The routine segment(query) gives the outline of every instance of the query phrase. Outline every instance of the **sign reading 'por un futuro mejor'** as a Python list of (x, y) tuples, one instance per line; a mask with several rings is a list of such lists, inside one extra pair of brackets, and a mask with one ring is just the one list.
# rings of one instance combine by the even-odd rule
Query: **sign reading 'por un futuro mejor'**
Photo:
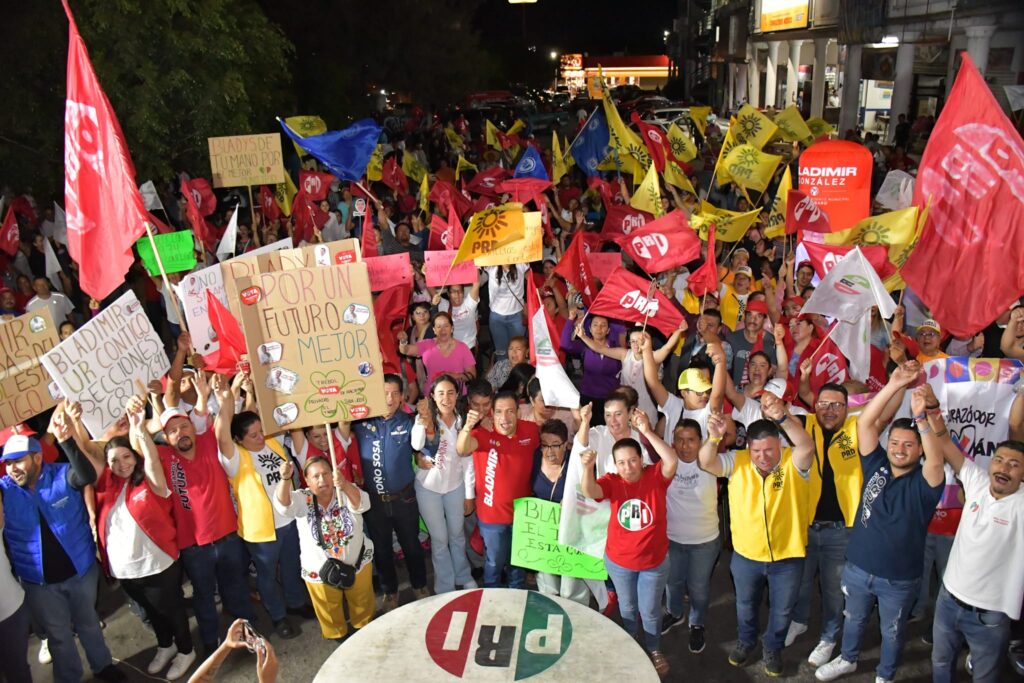
[(252, 370), (252, 377), (264, 429), (269, 433), (338, 421), (348, 421), (385, 414), (383, 371), (366, 263), (295, 269), (262, 273), (236, 281), (240, 303), (241, 319)]

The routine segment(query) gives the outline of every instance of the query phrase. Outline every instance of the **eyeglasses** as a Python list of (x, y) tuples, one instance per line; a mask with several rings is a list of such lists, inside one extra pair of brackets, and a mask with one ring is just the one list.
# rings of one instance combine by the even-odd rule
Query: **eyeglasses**
[(816, 405), (819, 410), (840, 410), (846, 407), (847, 403), (836, 401), (818, 401)]
[(922, 331), (918, 333), (918, 336), (926, 338), (932, 338), (940, 336), (937, 332), (932, 331)]
[(543, 450), (556, 450), (564, 446), (566, 442), (560, 442), (556, 444), (541, 444), (540, 448)]

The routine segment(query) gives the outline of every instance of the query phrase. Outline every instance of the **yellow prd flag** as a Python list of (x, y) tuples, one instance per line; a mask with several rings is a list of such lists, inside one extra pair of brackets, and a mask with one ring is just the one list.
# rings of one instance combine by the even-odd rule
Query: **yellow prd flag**
[(423, 173), (419, 191), (419, 207), (425, 214), (429, 214), (430, 201), (429, 198), (429, 190), (428, 177), (426, 173)]
[(460, 177), (462, 172), (471, 170), (475, 172), (479, 171), (478, 167), (470, 162), (469, 162), (460, 154), (458, 158), (455, 174), (455, 178), (457, 181)]
[(524, 129), (526, 124), (522, 119), (517, 118), (512, 125), (505, 134), (510, 136), (515, 134)]
[(502, 151), (502, 146), (498, 135), (499, 129), (489, 120), (485, 120), (485, 129), (486, 131), (485, 136), (487, 145), (500, 152)]
[(576, 165), (575, 159), (572, 154), (569, 153), (569, 142), (567, 138), (563, 136), (561, 148), (563, 151), (563, 160), (567, 171)]
[(652, 162), (646, 146), (641, 138), (624, 124), (602, 78), (602, 87), (605, 91), (602, 101), (609, 130), (609, 145), (618, 152), (623, 168), (627, 168), (627, 157), (634, 159), (640, 165), (638, 170), (634, 168), (634, 175), (638, 174), (643, 175)]
[(452, 266), (471, 259), (488, 254), (496, 249), (523, 238), (525, 234), (524, 214), (522, 204), (510, 203), (488, 209), (474, 214), (461, 244), (453, 261)]
[(685, 162), (693, 160), (697, 155), (697, 150), (692, 140), (673, 122), (667, 131), (667, 135), (670, 145), (671, 152), (673, 156)]
[(775, 116), (774, 122), (778, 129), (778, 134), (785, 140), (789, 142), (799, 142), (809, 146), (813, 141), (814, 137), (810, 129), (805, 121), (796, 105), (791, 105)]
[(630, 206), (637, 209), (648, 212), (656, 217), (660, 217), (665, 213), (662, 206), (660, 186), (656, 169), (653, 163), (648, 167), (646, 175), (630, 200)]
[(889, 292), (907, 288), (900, 271), (917, 245), (926, 223), (931, 204), (931, 197), (925, 206), (920, 209), (913, 238), (910, 244), (906, 245), (896, 253), (890, 248), (887, 256), (892, 264), (897, 267), (897, 272), (885, 279), (883, 284)]
[(373, 182), (382, 181), (382, 175), (383, 153), (380, 143), (375, 148), (370, 158), (366, 171), (368, 181)]
[(694, 195), (699, 196), (689, 179), (680, 167), (673, 160), (666, 160), (666, 166), (663, 175), (665, 182)]
[(737, 112), (736, 123), (730, 128), (730, 132), (734, 132), (734, 139), (739, 143), (746, 143), (760, 150), (774, 135), (778, 127), (766, 116), (747, 103)]
[(462, 150), (464, 147), (464, 140), (453, 128), (444, 128), (444, 133), (449, 144), (454, 150)]
[(834, 134), (836, 132), (833, 126), (819, 117), (814, 117), (807, 120), (806, 123), (813, 137), (816, 139), (821, 136)]
[[(918, 220), (919, 216), (918, 207), (912, 206), (907, 208), (868, 217), (848, 229), (823, 235), (826, 245), (845, 245), (868, 246), (884, 245), (888, 247), (887, 255), (890, 262), (900, 268), (905, 263), (919, 238), (923, 222)], [(899, 282), (894, 280), (896, 276), (892, 276), (885, 281), (888, 290), (890, 285)]]
[(288, 172), (284, 172), (285, 182), (274, 185), (275, 200), (281, 210), (286, 216), (290, 216), (292, 212), (292, 200), (298, 191)]
[(715, 167), (714, 171), (716, 183), (720, 186), (730, 182), (732, 179), (727, 170), (727, 167), (724, 161), (733, 148), (737, 144), (733, 137), (733, 129), (730, 127), (725, 136)]
[(556, 131), (552, 131), (552, 184), (557, 185), (562, 177), (566, 175), (567, 171), (566, 163), (564, 159), (559, 141), (558, 135)]
[(402, 169), (406, 176), (414, 182), (420, 182), (427, 174), (427, 170), (421, 162), (417, 159), (415, 155), (404, 149), (402, 160)]
[(698, 233), (702, 240), (707, 241), (709, 224), (715, 224), (715, 235), (716, 241), (729, 242), (736, 242), (742, 239), (761, 212), (760, 208), (743, 213), (718, 208), (702, 200), (700, 207), (700, 213), (693, 215), (690, 220), (690, 224)]
[(475, 258), (475, 262), (478, 267), (505, 265), (520, 263), (529, 263), (542, 260), (543, 256), (543, 233), (541, 211), (523, 213), (524, 229), (524, 237), (499, 246), (487, 254)]
[(738, 186), (745, 188), (751, 188), (763, 193), (772, 179), (774, 173), (783, 157), (764, 152), (749, 144), (739, 144), (732, 148), (724, 160), (725, 167), (729, 175)]
[(787, 165), (771, 206), (764, 235), (768, 239), (774, 239), (785, 235), (785, 224), (788, 202), (788, 194), (792, 187), (791, 168)]
[[(307, 137), (320, 134), (326, 132), (328, 129), (324, 120), (320, 116), (301, 115), (284, 118), (285, 122), (290, 129), (302, 137)], [(300, 159), (309, 154), (293, 141), (297, 153)]]
[(690, 117), (702, 137), (706, 137), (706, 132), (707, 121), (711, 111), (711, 107), (701, 106), (694, 106), (689, 109)]

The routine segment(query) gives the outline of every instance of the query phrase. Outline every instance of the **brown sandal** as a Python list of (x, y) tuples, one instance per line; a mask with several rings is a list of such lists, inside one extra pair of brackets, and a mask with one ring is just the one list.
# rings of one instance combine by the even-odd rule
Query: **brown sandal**
[(650, 657), (656, 671), (660, 677), (664, 677), (669, 673), (670, 667), (668, 662), (664, 655), (659, 651), (654, 651), (650, 653)]

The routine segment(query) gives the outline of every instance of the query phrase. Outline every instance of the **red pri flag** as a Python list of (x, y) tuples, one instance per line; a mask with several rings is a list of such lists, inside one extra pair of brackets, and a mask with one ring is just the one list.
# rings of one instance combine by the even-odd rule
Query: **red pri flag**
[(652, 281), (633, 274), (623, 268), (619, 268), (604, 282), (601, 290), (589, 308), (587, 313), (625, 321), (651, 324), (666, 335), (671, 335), (679, 326), (683, 319), (682, 314), (670, 300), (656, 288), (652, 288)]
[(676, 209), (662, 217), (630, 233), (614, 239), (630, 257), (646, 272), (651, 275), (662, 272), (700, 257), (701, 247), (701, 240), (689, 226), (684, 213), (680, 210)]
[(195, 178), (186, 183), (191, 192), (193, 199), (198, 207), (203, 217), (208, 216), (216, 210), (217, 204), (217, 200), (209, 181), (203, 178)]
[(664, 131), (658, 126), (642, 122), (638, 113), (634, 111), (631, 115), (631, 120), (638, 128), (641, 136), (649, 152), (658, 173), (664, 173), (667, 152), (666, 137)]
[(207, 224), (197, 200), (198, 193), (194, 194), (188, 182), (182, 179), (180, 183), (180, 191), (186, 202), (186, 214), (188, 222), (190, 223), (197, 238), (205, 245), (210, 238), (207, 228)]
[(703, 296), (709, 292), (716, 293), (719, 285), (718, 276), (718, 269), (715, 257), (715, 229), (708, 229), (707, 257), (704, 263), (690, 274), (687, 283), (688, 289), (696, 296)]
[(392, 155), (382, 164), (382, 181), (398, 195), (407, 195), (409, 192), (407, 177), (399, 165), (397, 159), (397, 155)]
[(601, 233), (602, 238), (609, 241), (613, 241), (620, 237), (629, 235), (649, 222), (653, 221), (654, 217), (652, 214), (633, 208), (627, 204), (613, 204), (608, 206)]
[(593, 283), (593, 277), (586, 249), (584, 244), (585, 240), (584, 233), (578, 232), (573, 238), (570, 245), (553, 271), (571, 284), (576, 291), (580, 293), (585, 306), (590, 306), (596, 294), (596, 290)]
[(464, 188), (468, 191), (480, 195), (497, 199), (499, 195), (497, 188), (498, 184), (510, 177), (509, 171), (499, 166), (496, 166), (476, 174), (473, 178)]
[(465, 217), (468, 212), (472, 209), (472, 201), (456, 189), (451, 183), (438, 179), (431, 188), (428, 199), (436, 205), (442, 207), (452, 204), (460, 217)]
[(269, 187), (264, 185), (260, 189), (259, 199), (261, 210), (266, 221), (278, 220), (281, 216), (281, 211), (275, 200), (274, 194)]
[[(802, 243), (815, 270), (819, 277), (824, 277), (833, 266), (855, 247), (851, 245), (844, 246), (821, 244), (808, 241)], [(888, 259), (888, 247), (883, 245), (876, 245), (872, 246), (861, 246), (860, 250), (881, 279), (885, 279), (896, 272), (896, 267)]]
[[(361, 239), (361, 249), (363, 258), (370, 257), (375, 257), (379, 255), (377, 241), (371, 214), (371, 208), (368, 203), (363, 219)], [(381, 229), (388, 229), (384, 225)]]
[(103, 299), (124, 281), (124, 275), (134, 260), (132, 245), (144, 231), (147, 212), (134, 178), (135, 172), (116, 116), (97, 79), (67, 2), (62, 0), (69, 23), (69, 38), (65, 118), (65, 193), (68, 246), (70, 255), (79, 265), (79, 280), (83, 291), (98, 299)]
[(18, 224), (13, 206), (9, 206), (2, 224), (0, 227), (0, 249), (13, 257), (17, 251), (20, 243), (20, 234)]
[(329, 173), (323, 173), (312, 171), (300, 171), (299, 176), (299, 189), (304, 190), (308, 198), (318, 201), (326, 199), (331, 185), (334, 180), (334, 176)]
[(230, 312), (213, 293), (211, 289), (206, 290), (209, 319), (219, 344), (219, 349), (203, 357), (206, 364), (206, 369), (221, 374), (232, 375), (237, 372), (237, 368), (242, 356), (247, 353), (244, 336), (239, 324)]
[(465, 234), (460, 221), (453, 207), (449, 203), (447, 221), (436, 215), (432, 217), (430, 225), (430, 232), (428, 244), (428, 250), (455, 250), (460, 246)]
[(397, 334), (404, 329), (411, 292), (411, 285), (405, 284), (385, 290), (374, 299), (374, 309), (379, 341), (383, 362), (383, 372), (401, 374), (401, 363), (397, 348)]
[[(786, 227), (786, 233), (801, 235), (803, 231), (808, 231), (820, 233), (828, 233), (832, 231), (827, 214), (806, 194), (798, 190), (790, 190), (787, 196)], [(798, 241), (802, 241), (802, 237), (798, 237)]]
[(294, 237), (297, 243), (303, 241), (312, 242), (316, 230), (322, 229), (329, 218), (329, 214), (321, 209), (318, 203), (305, 194), (305, 190), (299, 190), (293, 202), (293, 213), (295, 217), (296, 229)]
[(901, 270), (905, 280), (947, 331), (957, 337), (971, 336), (988, 325), (1024, 293), (1024, 171), (1024, 143), (1000, 107), (967, 53), (963, 52), (961, 68), (922, 157), (912, 200), (918, 207), (930, 206), (920, 241)]

